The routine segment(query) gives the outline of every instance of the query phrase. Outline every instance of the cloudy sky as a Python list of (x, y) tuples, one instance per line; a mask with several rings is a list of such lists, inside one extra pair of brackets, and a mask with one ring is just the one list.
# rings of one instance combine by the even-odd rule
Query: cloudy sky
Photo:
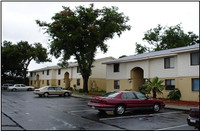
[[(111, 56), (115, 58), (124, 55), (131, 55), (135, 54), (135, 43), (137, 42), (149, 46), (146, 42), (142, 40), (146, 31), (152, 28), (156, 28), (159, 23), (163, 26), (174, 26), (181, 23), (181, 27), (182, 26), (185, 33), (191, 31), (198, 35), (199, 35), (199, 2), (141, 2), (119, 2), (94, 2), (94, 7), (100, 9), (104, 6), (108, 7), (115, 6), (119, 7), (119, 12), (123, 12), (127, 16), (129, 16), (130, 20), (128, 23), (132, 27), (130, 31), (124, 31), (120, 38), (117, 35), (112, 39), (105, 42), (109, 46), (108, 51), (105, 55), (100, 51), (97, 52), (96, 59)], [(41, 29), (35, 22), (37, 19), (42, 21), (51, 22), (51, 17), (56, 13), (62, 10), (62, 6), (66, 6), (74, 9), (75, 6), (83, 5), (88, 8), (91, 2), (83, 2), (85, 3), (77, 2), (2, 2), (2, 40), (10, 41), (14, 43), (18, 42), (22, 40), (27, 41), (32, 44), (36, 42), (42, 43), (44, 47), (48, 48), (48, 35), (43, 33)], [(49, 63), (45, 63), (37, 64), (33, 61), (29, 64), (29, 70), (32, 70), (48, 66), (55, 65), (59, 62), (52, 55), (51, 57), (53, 61)], [(72, 57), (69, 61), (75, 61)]]

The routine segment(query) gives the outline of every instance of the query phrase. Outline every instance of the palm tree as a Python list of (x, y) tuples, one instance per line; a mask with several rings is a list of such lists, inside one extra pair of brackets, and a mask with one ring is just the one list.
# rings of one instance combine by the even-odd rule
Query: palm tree
[(156, 77), (152, 79), (152, 82), (150, 79), (146, 79), (146, 81), (142, 86), (140, 90), (142, 93), (146, 94), (150, 94), (151, 90), (153, 94), (153, 98), (156, 98), (157, 94), (157, 93), (162, 94), (162, 91), (164, 88), (166, 86), (161, 84), (165, 81), (160, 80), (160, 82), (158, 77)]

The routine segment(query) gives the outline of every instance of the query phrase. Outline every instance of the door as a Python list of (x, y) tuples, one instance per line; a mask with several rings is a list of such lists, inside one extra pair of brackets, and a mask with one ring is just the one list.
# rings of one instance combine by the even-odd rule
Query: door
[(144, 108), (150, 108), (152, 105), (151, 101), (143, 94), (139, 92), (137, 92), (133, 93), (137, 96), (139, 103), (138, 101), (139, 107)]
[(123, 98), (127, 106), (127, 110), (128, 108), (137, 109), (139, 106), (139, 101), (133, 92), (127, 92), (122, 95), (122, 100)]

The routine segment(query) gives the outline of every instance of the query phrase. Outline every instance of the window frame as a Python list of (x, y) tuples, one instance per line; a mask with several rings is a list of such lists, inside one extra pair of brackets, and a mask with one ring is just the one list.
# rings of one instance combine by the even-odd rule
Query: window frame
[[(168, 57), (164, 58), (164, 69), (171, 69), (175, 68), (175, 64), (174, 66), (175, 62), (175, 60), (174, 56), (172, 57)], [(173, 65), (171, 67), (171, 60), (169, 59), (173, 59)], [(169, 62), (169, 67), (167, 66), (167, 62)]]
[(47, 70), (47, 74), (48, 76), (50, 71), (48, 70)]
[(77, 86), (80, 86), (80, 79), (77, 79)]
[[(191, 53), (190, 54), (190, 65), (193, 66), (200, 65), (199, 56), (199, 52), (193, 52)], [(193, 61), (194, 58), (192, 56), (197, 53), (198, 53), (197, 64), (195, 63), (193, 64), (194, 59)]]
[(114, 89), (120, 89), (120, 80), (114, 80)]
[[(199, 80), (200, 82), (199, 78), (192, 78), (192, 91), (196, 91), (194, 92), (199, 91), (199, 85), (197, 86), (198, 88), (198, 90), (194, 90), (193, 85), (194, 87), (193, 82), (195, 80)], [(199, 83), (198, 82), (198, 84), (199, 84)]]
[(62, 84), (60, 82), (62, 81), (58, 80), (58, 85)]
[[(166, 79), (165, 82), (165, 90), (174, 90), (175, 88), (175, 79)], [(170, 85), (167, 85), (167, 81), (170, 81)], [(174, 80), (174, 85), (172, 85), (172, 80)]]
[(61, 69), (58, 69), (58, 75), (62, 74), (61, 73)]
[(113, 72), (120, 72), (120, 64), (119, 63), (115, 63), (114, 65), (113, 63)]

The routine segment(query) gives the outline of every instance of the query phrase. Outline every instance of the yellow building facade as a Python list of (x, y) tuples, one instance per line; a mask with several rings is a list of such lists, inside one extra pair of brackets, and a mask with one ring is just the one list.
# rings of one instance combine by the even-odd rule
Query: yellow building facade
[[(71, 62), (67, 68), (62, 68), (56, 65), (57, 66), (52, 66), (39, 69), (35, 70), (29, 71), (30, 75), (29, 80), (29, 85), (39, 88), (43, 86), (57, 86), (63, 88), (71, 87), (74, 89), (82, 89), (83, 87), (83, 80), (81, 75), (79, 72), (78, 68), (78, 64), (74, 62), (73, 63)], [(88, 90), (91, 91), (106, 91), (106, 65), (101, 63), (109, 61), (115, 59), (112, 57), (105, 57), (107, 58), (103, 58), (95, 60), (93, 64), (92, 73), (88, 81)]]
[(106, 81), (106, 91), (108, 92), (112, 91), (127, 90), (131, 90), (138, 91), (139, 89), (145, 81), (145, 79), (152, 79), (157, 76), (159, 79), (164, 81), (165, 89), (163, 90), (163, 94), (159, 94), (157, 97), (163, 98), (167, 98), (169, 92), (176, 88), (180, 90), (182, 96), (180, 100), (191, 101), (199, 101), (199, 44), (190, 46), (177, 48), (172, 49), (141, 54), (125, 57), (107, 62), (103, 63), (107, 65)]

